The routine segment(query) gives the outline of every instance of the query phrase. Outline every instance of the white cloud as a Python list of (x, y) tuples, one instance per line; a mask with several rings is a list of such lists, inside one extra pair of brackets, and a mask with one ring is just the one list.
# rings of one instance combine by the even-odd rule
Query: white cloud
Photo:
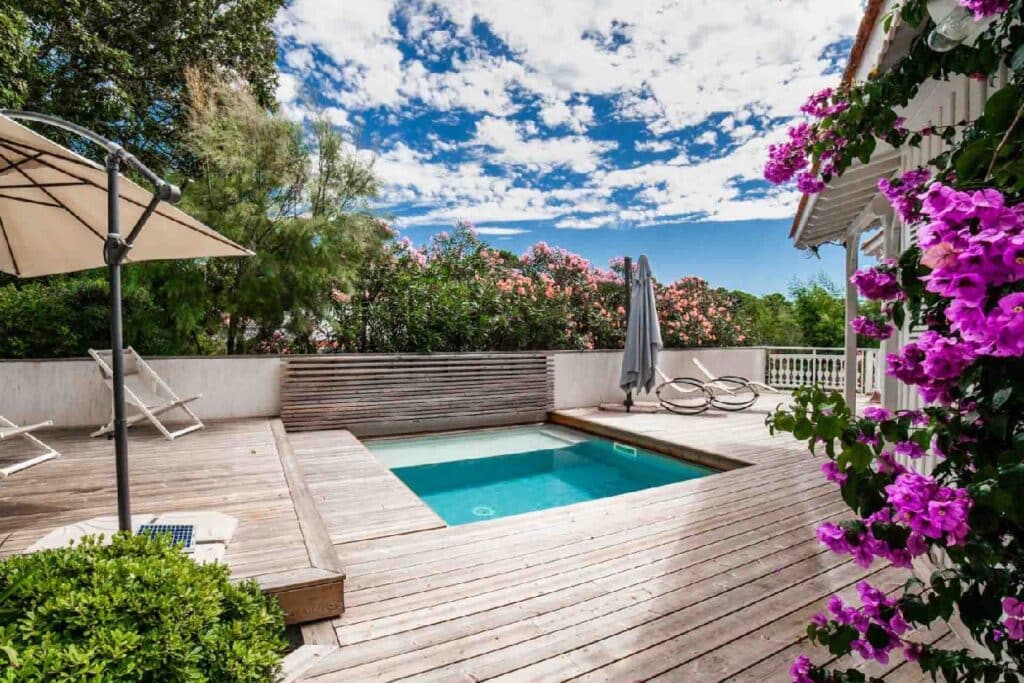
[(707, 130), (696, 138), (695, 137), (694, 143), (701, 144), (712, 145), (717, 142), (717, 137), (716, 133), (712, 130)]
[(509, 228), (493, 226), (476, 226), (475, 231), (477, 234), (487, 236), (512, 236), (525, 234), (531, 231), (519, 228)]
[(551, 128), (562, 126), (567, 126), (577, 133), (583, 133), (594, 120), (594, 110), (588, 104), (579, 104), (569, 105), (562, 101), (553, 101), (542, 105), (540, 112), (541, 119), (545, 125)]
[(675, 148), (676, 144), (667, 140), (659, 140), (641, 141), (639, 140), (634, 143), (634, 147), (637, 151), (658, 153), (670, 150)]
[[(403, 60), (395, 17), (405, 19), (407, 38), (436, 51), (456, 41), (480, 50), (472, 28), (481, 22), (510, 47), (516, 60), (499, 59), (494, 63), (472, 59), (456, 64), (438, 83), (449, 88), (452, 101), (465, 101), (470, 108), (488, 104), (479, 94), (517, 86), (542, 96), (552, 111), (541, 116), (568, 123), (563, 108), (575, 96), (591, 94), (621, 96), (620, 112), (646, 119), (653, 129), (675, 130), (702, 122), (714, 112), (736, 112), (760, 103), (773, 116), (790, 115), (806, 93), (835, 80), (822, 72), (830, 65), (820, 54), (839, 37), (852, 35), (862, 12), (860, 0), (792, 0), (782, 3), (759, 0), (734, 0), (723, 17), (720, 0), (694, 0), (686, 2), (618, 0), (520, 0), (447, 0), (443, 3), (420, 0), (398, 4), (393, 0), (366, 0), (360, 3), (327, 3), (316, 0), (296, 0), (278, 14), (277, 32), (295, 47), (285, 53), (286, 62), (306, 60), (290, 53), (318, 45), (343, 69), (346, 104), (396, 106), (419, 91), (405, 78), (419, 60)], [(611, 50), (609, 38), (615, 30), (628, 41)], [(586, 126), (586, 112), (572, 113), (572, 119)], [(481, 66), (498, 74), (480, 75)]]
[(347, 83), (348, 89), (339, 94), (343, 103), (353, 106), (382, 105), (395, 105), (401, 102), (399, 90), (402, 80), (402, 54), (398, 47), (399, 33), (391, 21), (392, 2), (369, 1), (340, 3), (315, 0), (296, 0), (279, 12), (275, 22), (278, 35), (283, 39), (296, 43), (301, 50), (308, 46), (317, 46), (333, 59)]
[(476, 133), (473, 143), (494, 151), (488, 153), (488, 160), (515, 166), (522, 166), (535, 171), (549, 171), (557, 167), (567, 167), (582, 174), (596, 170), (600, 164), (602, 154), (616, 147), (616, 143), (599, 141), (578, 135), (553, 138), (528, 137), (529, 128), (510, 120), (486, 116), (476, 124)]
[[(735, 112), (757, 102), (768, 107), (772, 115), (789, 115), (808, 91), (834, 81), (834, 76), (822, 76), (829, 63), (820, 57), (825, 47), (839, 37), (853, 34), (862, 12), (861, 0), (792, 0), (782, 3), (759, 0), (734, 0), (724, 16), (720, 0), (691, 0), (686, 2), (619, 0), (564, 0), (555, 4), (544, 0), (449, 0), (439, 5), (464, 33), (481, 21), (511, 48), (525, 68), (555, 89), (562, 101), (575, 94), (632, 94), (623, 100), (623, 111), (644, 117), (654, 128), (673, 130), (700, 123), (714, 112)], [(618, 26), (627, 42), (612, 50), (605, 39)]]
[(504, 116), (515, 112), (517, 108), (509, 97), (508, 88), (522, 72), (522, 67), (505, 59), (476, 59), (468, 62), (456, 62), (452, 71), (442, 72), (429, 71), (420, 61), (413, 61), (406, 68), (400, 91), (403, 96), (411, 100), (419, 100), (440, 111), (448, 111), (459, 108)]
[(282, 103), (288, 103), (296, 99), (299, 93), (301, 85), (299, 79), (295, 76), (289, 73), (281, 72), (278, 77), (278, 83), (276, 93), (277, 100)]
[(326, 107), (322, 109), (323, 115), (335, 126), (346, 128), (350, 127), (351, 123), (349, 119), (348, 114), (345, 110), (337, 107)]
[[(298, 101), (303, 80), (312, 81), (328, 105), (327, 114), (344, 127), (365, 113), (368, 121), (385, 120), (397, 128), (409, 114), (468, 112), (469, 141), (444, 138), (441, 126), (420, 138), (388, 143), (375, 162), (385, 185), (385, 201), (416, 209), (405, 224), (427, 224), (465, 218), (476, 221), (550, 220), (560, 227), (581, 229), (621, 224), (650, 225), (688, 218), (724, 220), (785, 217), (793, 211), (795, 192), (777, 189), (750, 196), (741, 185), (760, 177), (768, 139), (778, 138), (778, 130), (764, 130), (765, 122), (793, 115), (806, 94), (838, 80), (821, 54), (828, 45), (853, 34), (862, 11), (862, 0), (734, 0), (723, 13), (720, 0), (516, 0), (368, 0), (358, 3), (294, 0), (278, 13), (276, 24), (286, 65), (277, 89), (284, 115), (300, 120), (307, 114)], [(639, 120), (649, 133), (632, 144), (637, 152), (672, 154), (670, 159), (639, 163), (631, 154), (623, 164), (614, 153), (617, 144), (592, 137), (625, 121)], [(581, 175), (552, 190), (545, 178), (569, 171)], [(695, 133), (696, 152), (663, 138)], [(501, 42), (481, 38), (481, 27)], [(535, 122), (522, 115), (537, 108)]]
[(587, 218), (572, 217), (567, 217), (559, 220), (555, 223), (555, 227), (562, 229), (588, 230), (606, 227), (615, 222), (617, 217), (614, 215), (600, 215)]

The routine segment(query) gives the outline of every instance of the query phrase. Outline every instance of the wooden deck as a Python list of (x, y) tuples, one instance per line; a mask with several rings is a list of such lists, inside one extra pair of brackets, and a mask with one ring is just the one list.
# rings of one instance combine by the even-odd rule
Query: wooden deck
[(288, 438), (301, 465), (308, 485), (314, 497), (333, 543), (337, 544), (378, 539), (420, 531), (444, 528), (445, 523), (368, 451), (366, 447), (347, 430), (288, 433)]
[[(167, 441), (153, 429), (138, 426), (129, 431), (132, 514), (214, 510), (235, 517), (239, 523), (223, 557), (235, 578), (255, 577), (266, 590), (285, 596), (293, 621), (304, 620), (303, 590), (312, 589), (320, 603), (309, 615), (316, 615), (336, 592), (340, 612), (340, 562), (328, 549), (326, 561), (316, 555), (317, 546), (331, 548), (326, 535), (318, 540), (309, 513), (316, 514), (315, 506), (304, 511), (299, 508), (304, 483), (285, 472), (288, 462), (278, 450), (272, 420), (256, 419), (216, 423), (176, 441)], [(54, 430), (38, 433), (63, 456), (0, 480), (0, 556), (21, 552), (54, 528), (97, 517), (117, 516), (113, 442), (105, 438), (90, 438), (87, 430)], [(24, 442), (17, 440), (2, 445), (0, 462), (19, 456)]]
[[(252, 420), (215, 424), (180, 441), (167, 442), (145, 429), (131, 431), (133, 505), (136, 512), (215, 509), (240, 519), (226, 558), (235, 576), (298, 576), (302, 572), (345, 573), (345, 611), (340, 618), (303, 629), (308, 641), (331, 644), (306, 675), (314, 680), (531, 681), (589, 680), (742, 681), (787, 680), (791, 660), (804, 651), (821, 663), (830, 656), (805, 642), (806, 623), (833, 591), (849, 595), (862, 577), (893, 591), (907, 574), (881, 565), (865, 571), (818, 545), (813, 532), (823, 520), (847, 517), (849, 512), (801, 444), (786, 436), (771, 438), (762, 422), (778, 396), (745, 413), (695, 416), (603, 413), (587, 409), (558, 412), (552, 419), (734, 469), (705, 478), (566, 507), (449, 528), (345, 430), (284, 434), (278, 421)], [(0, 555), (21, 551), (51, 528), (86, 518), (115, 513), (112, 443), (76, 432), (53, 432), (46, 435), (66, 456), (0, 481)], [(891, 667), (869, 667), (872, 673), (897, 681), (920, 681), (919, 670), (894, 656)], [(951, 638), (943, 631), (918, 636), (929, 641)]]
[[(339, 441), (339, 431), (293, 436), (297, 454), (311, 478), (311, 486), (327, 520), (347, 573), (345, 614), (333, 622), (341, 648), (323, 659), (307, 674), (316, 680), (531, 681), (589, 680), (742, 681), (787, 680), (791, 660), (804, 651), (821, 663), (830, 656), (805, 642), (806, 623), (833, 591), (851, 595), (862, 577), (893, 591), (906, 577), (904, 572), (880, 566), (866, 571), (820, 547), (813, 534), (818, 523), (850, 514), (833, 487), (821, 477), (818, 463), (791, 437), (770, 438), (762, 420), (778, 397), (742, 414), (693, 416), (604, 414), (594, 410), (562, 411), (554, 419), (612, 433), (629, 433), (644, 443), (655, 442), (708, 458), (729, 458), (729, 464), (750, 463), (715, 476), (586, 503), (458, 527), (415, 529), (424, 513), (392, 487), (350, 439)], [(873, 674), (901, 681), (919, 681), (919, 670), (895, 656), (890, 667), (868, 667)], [(344, 466), (327, 473), (332, 447), (343, 458), (356, 457), (360, 484), (345, 488)], [(940, 632), (919, 635), (929, 642), (950, 636)], [(385, 522), (393, 510), (394, 525)]]

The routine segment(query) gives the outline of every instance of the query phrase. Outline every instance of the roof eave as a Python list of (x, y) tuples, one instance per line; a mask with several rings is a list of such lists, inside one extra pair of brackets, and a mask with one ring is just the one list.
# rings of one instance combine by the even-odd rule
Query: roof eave
[[(861, 20), (841, 82), (842, 86), (847, 86), (852, 82), (862, 66), (868, 45), (884, 8), (890, 0), (869, 0), (865, 13)], [(797, 243), (806, 220), (806, 214), (814, 205), (814, 195), (804, 194), (801, 198), (791, 228), (789, 236)]]

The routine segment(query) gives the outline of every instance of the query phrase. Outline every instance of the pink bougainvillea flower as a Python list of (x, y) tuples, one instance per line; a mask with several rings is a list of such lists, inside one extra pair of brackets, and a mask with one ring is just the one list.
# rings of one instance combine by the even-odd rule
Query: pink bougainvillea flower
[(793, 683), (814, 683), (810, 675), (812, 668), (811, 660), (805, 655), (800, 655), (793, 663), (790, 669), (790, 675)]
[(896, 454), (915, 459), (923, 457), (926, 454), (923, 448), (915, 442), (911, 441), (901, 441), (896, 443), (894, 450)]
[(920, 260), (921, 264), (933, 270), (946, 267), (953, 264), (956, 260), (957, 252), (953, 245), (948, 242), (940, 242), (933, 245), (924, 251)]
[(996, 14), (1006, 12), (1009, 8), (1010, 4), (1010, 0), (958, 0), (961, 5), (973, 13), (976, 20), (986, 18)]
[(867, 268), (856, 272), (850, 279), (863, 297), (874, 300), (892, 300), (901, 298), (903, 294), (896, 277), (891, 271), (878, 268)]
[(919, 195), (920, 197), (924, 185), (931, 177), (930, 171), (923, 169), (914, 169), (903, 173), (900, 177), (893, 179), (883, 178), (878, 181), (878, 188), (893, 207), (899, 217), (906, 223), (915, 223), (921, 219)]
[(979, 302), (967, 302), (958, 299), (952, 301), (945, 311), (945, 315), (953, 331), (959, 333), (964, 340), (981, 344), (985, 343), (988, 337), (989, 329), (989, 323), (982, 307)]
[(892, 419), (893, 415), (890, 411), (879, 406), (868, 406), (864, 408), (863, 413), (864, 417), (876, 421), (884, 421)]
[(1009, 273), (1012, 274), (1011, 281), (1024, 279), (1024, 235), (1017, 235), (1007, 239), (1002, 255), (1002, 260), (1003, 264)]
[(866, 316), (860, 316), (851, 321), (850, 326), (858, 334), (867, 337), (880, 340), (885, 340), (890, 338), (896, 329), (893, 326), (885, 322)]
[(1024, 292), (1017, 292), (1005, 296), (1000, 299), (995, 310), (988, 320), (989, 328), (994, 331), (993, 338), (993, 354), (998, 356), (1009, 357), (1024, 355)]
[(827, 480), (842, 485), (847, 481), (848, 475), (840, 471), (836, 462), (832, 460), (828, 460), (822, 464), (821, 469)]
[(826, 188), (826, 183), (812, 173), (802, 172), (797, 177), (797, 189), (801, 192), (807, 194), (816, 194), (821, 192)]
[(1024, 640), (1024, 602), (1021, 601), (1014, 597), (1005, 597), (1002, 601), (1002, 609), (1003, 613), (1002, 622), (1006, 628), (1006, 633), (1007, 637), (1013, 640)]
[(804, 104), (800, 107), (800, 111), (816, 118), (822, 118), (838, 114), (849, 108), (849, 103), (845, 101), (835, 101), (830, 104), (830, 100), (833, 100), (835, 92), (832, 88), (826, 88), (812, 94)]

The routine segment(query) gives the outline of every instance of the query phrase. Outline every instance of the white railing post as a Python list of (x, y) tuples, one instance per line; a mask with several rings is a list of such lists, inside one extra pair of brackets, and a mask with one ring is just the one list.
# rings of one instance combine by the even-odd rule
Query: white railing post
[[(766, 383), (781, 389), (790, 389), (818, 383), (828, 389), (843, 391), (846, 387), (846, 367), (845, 350), (841, 347), (832, 348), (814, 347), (766, 347)], [(856, 389), (859, 394), (872, 394), (881, 386), (879, 350), (866, 348), (858, 349), (855, 357)]]

